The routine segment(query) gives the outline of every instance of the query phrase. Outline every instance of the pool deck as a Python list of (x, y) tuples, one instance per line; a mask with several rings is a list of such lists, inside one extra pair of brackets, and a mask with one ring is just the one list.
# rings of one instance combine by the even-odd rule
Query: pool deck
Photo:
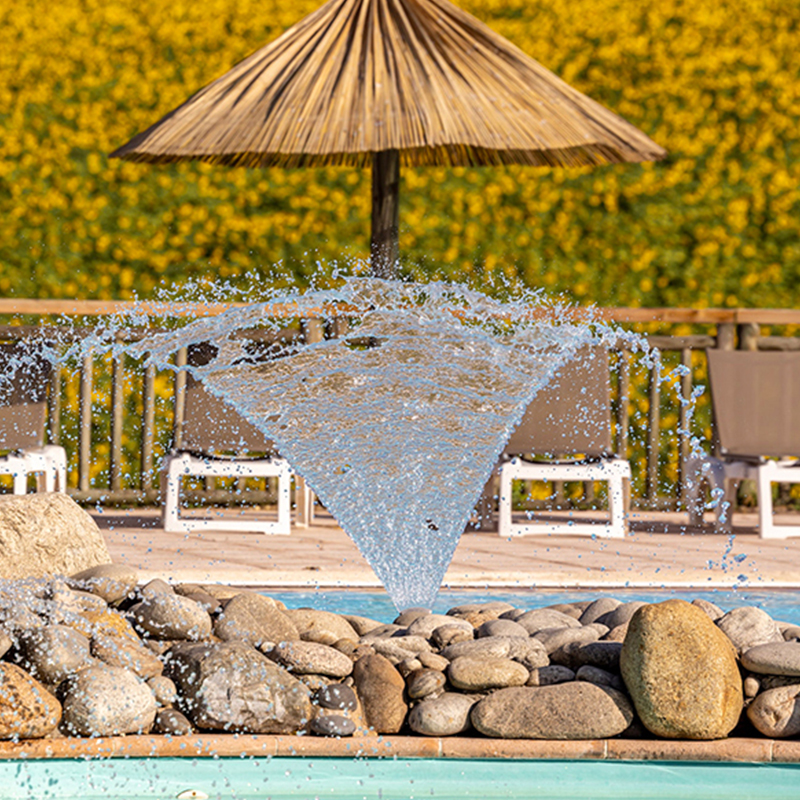
[[(632, 512), (629, 533), (624, 540), (562, 535), (534, 535), (504, 539), (490, 532), (467, 532), (462, 536), (445, 577), (444, 585), (453, 588), (656, 588), (661, 587), (709, 589), (738, 586), (752, 589), (800, 588), (800, 538), (763, 540), (758, 537), (755, 514), (734, 514), (733, 538), (707, 528), (689, 528), (682, 513)], [(164, 532), (155, 509), (110, 509), (92, 514), (104, 533), (113, 561), (139, 568), (144, 579), (157, 576), (174, 582), (210, 582), (234, 585), (285, 588), (374, 588), (381, 584), (355, 545), (327, 512), (318, 513), (312, 528), (293, 528), (290, 536), (208, 530), (188, 534)], [(777, 522), (800, 524), (800, 513), (780, 516)]]

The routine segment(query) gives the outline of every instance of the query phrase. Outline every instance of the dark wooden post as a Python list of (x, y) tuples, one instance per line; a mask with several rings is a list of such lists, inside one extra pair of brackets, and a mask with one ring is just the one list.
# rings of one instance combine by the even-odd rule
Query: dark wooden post
[(372, 174), (372, 221), (371, 244), (371, 263), (370, 274), (375, 277), (391, 279), (397, 277), (397, 265), (399, 254), (399, 189), (400, 171), (399, 150), (388, 150), (373, 153)]

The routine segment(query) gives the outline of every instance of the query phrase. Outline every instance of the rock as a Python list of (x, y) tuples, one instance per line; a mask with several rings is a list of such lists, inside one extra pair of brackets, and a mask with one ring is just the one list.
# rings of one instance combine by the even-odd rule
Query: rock
[(533, 638), (542, 643), (548, 655), (556, 651), (565, 645), (572, 642), (576, 642), (584, 644), (598, 640), (600, 635), (596, 628), (588, 627), (568, 628), (565, 627), (545, 629), (534, 634)]
[[(394, 664), (401, 675), (405, 680), (413, 672), (423, 669), (422, 663), (416, 658), (407, 658), (395, 664)], [(391, 657), (389, 660), (392, 661)]]
[(614, 609), (600, 616), (595, 622), (607, 626), (609, 630), (618, 626), (629, 622), (635, 612), (647, 603), (640, 601), (631, 601), (633, 602), (624, 603), (618, 606)]
[(328, 685), (337, 679), (331, 677), (312, 673), (308, 674), (296, 674), (295, 677), (305, 685), (309, 689), (312, 694), (317, 691), (328, 686)]
[(208, 614), (213, 616), (222, 610), (222, 602), (208, 593), (202, 591), (185, 594), (183, 596), (201, 606)]
[(571, 681), (575, 679), (575, 673), (566, 667), (559, 665), (549, 665), (531, 670), (526, 685), (529, 686), (544, 686), (557, 684)]
[(130, 615), (138, 627), (151, 637), (162, 641), (172, 640), (200, 641), (208, 638), (212, 631), (212, 621), (207, 612), (195, 602), (181, 595), (161, 593), (150, 596), (130, 609)]
[(416, 655), (414, 652), (404, 649), (398, 640), (377, 639), (372, 641), (372, 647), (376, 653), (382, 655), (388, 659), (395, 665), (407, 659), (415, 659)]
[(758, 678), (753, 676), (747, 676), (744, 680), (743, 684), (744, 696), (751, 699), (757, 695), (761, 688), (761, 684)]
[(697, 598), (691, 601), (693, 605), (695, 605), (706, 613), (714, 622), (723, 616), (724, 616), (724, 611), (713, 603), (700, 598)]
[(634, 614), (621, 652), (620, 665), (623, 678), (642, 722), (655, 735), (667, 738), (711, 739), (726, 737), (737, 724), (743, 707), (742, 684), (734, 650), (726, 637), (703, 610), (682, 600), (674, 599), (660, 603), (644, 606)]
[(446, 682), (445, 673), (430, 669), (419, 669), (409, 674), (406, 680), (407, 692), (409, 697), (416, 700), (421, 699), (440, 691), (444, 688)]
[(477, 637), (481, 638), (495, 636), (503, 636), (528, 638), (529, 634), (525, 627), (514, 621), (505, 619), (495, 619), (483, 623), (477, 629)]
[(755, 646), (772, 642), (780, 642), (784, 640), (779, 628), (769, 615), (759, 608), (746, 606), (734, 609), (721, 617), (715, 622), (728, 637), (739, 654)]
[(782, 629), (782, 633), (785, 641), (795, 641), (800, 640), (800, 626), (794, 625), (790, 625)]
[(418, 659), (423, 667), (443, 672), (447, 667), (450, 661), (438, 654), (432, 653), (427, 653), (423, 652), (418, 654)]
[(93, 638), (97, 636), (116, 637), (123, 637), (140, 644), (140, 639), (130, 622), (118, 612), (110, 609), (103, 611), (85, 611), (79, 619), (73, 619), (68, 625)]
[(629, 622), (624, 623), (624, 624), (617, 626), (601, 637), (601, 641), (607, 641), (621, 643), (623, 643), (629, 627)]
[(14, 643), (14, 640), (4, 631), (0, 630), (0, 659), (10, 650)]
[(452, 644), (467, 641), (472, 641), (474, 638), (474, 631), (465, 628), (459, 625), (448, 625), (441, 626), (434, 630), (430, 638), (433, 644), (439, 648), (444, 648)]
[(188, 735), (193, 733), (193, 727), (190, 721), (180, 712), (172, 708), (165, 708), (158, 711), (154, 719), (153, 732), (164, 735)]
[(572, 603), (564, 603), (560, 604), (555, 604), (544, 607), (546, 608), (566, 614), (576, 619), (579, 619), (585, 609), (585, 606)]
[(526, 612), (514, 621), (520, 625), (532, 635), (544, 629), (557, 628), (575, 628), (580, 627), (581, 623), (573, 617), (551, 609), (542, 608)]
[(758, 695), (747, 708), (747, 716), (759, 732), (770, 738), (783, 738), (800, 734), (800, 682), (798, 684), (780, 687), (768, 690)]
[(141, 598), (147, 598), (162, 594), (175, 594), (173, 587), (169, 584), (161, 579), (156, 578), (150, 581), (138, 590), (138, 596)]
[(530, 669), (548, 665), (548, 658), (544, 647), (537, 639), (521, 639), (514, 637), (486, 637), (477, 640), (453, 644), (443, 649), (440, 655), (451, 661), (464, 656), (475, 657), (508, 658), (524, 664)]
[(460, 626), (472, 636), (474, 629), (471, 623), (461, 620), (455, 617), (435, 614), (427, 614), (416, 619), (408, 625), (408, 633), (411, 635), (417, 635), (426, 638), (430, 638), (434, 631), (439, 627), (443, 625), (453, 626), (452, 625)]
[(171, 707), (178, 699), (177, 692), (177, 688), (172, 680), (161, 674), (154, 676), (147, 680), (147, 684), (151, 690), (158, 705), (164, 707)]
[(56, 575), (66, 575), (101, 564), (109, 563), (111, 559), (102, 534), (91, 516), (63, 492), (0, 496), (0, 551), (3, 555), (0, 565), (0, 578), (15, 579), (35, 578)]
[(405, 628), (409, 626), (414, 621), (422, 617), (431, 615), (430, 609), (422, 607), (416, 607), (403, 610), (393, 622), (400, 627)]
[(511, 604), (504, 601), (486, 601), (488, 602), (463, 604), (449, 609), (446, 613), (447, 616), (451, 616), (460, 617), (461, 615), (476, 612), (490, 612), (500, 614), (514, 610), (515, 607)]
[(337, 710), (344, 710), (355, 711), (358, 707), (358, 702), (355, 693), (352, 688), (343, 684), (331, 684), (319, 690), (316, 694), (316, 702), (323, 708)]
[(585, 665), (595, 666), (610, 672), (619, 672), (619, 661), (623, 643), (607, 641), (597, 641), (584, 644), (580, 642), (567, 643), (557, 650), (550, 654), (550, 662), (568, 667), (574, 671)]
[(381, 625), (376, 628), (371, 630), (368, 634), (362, 635), (359, 639), (359, 643), (370, 643), (376, 639), (382, 639), (391, 638), (395, 633), (407, 631), (401, 626), (390, 623), (388, 624)]
[(409, 726), (415, 733), (431, 736), (447, 736), (460, 734), (469, 731), (471, 727), (470, 718), (470, 711), (482, 697), (446, 692), (435, 699), (428, 699), (416, 705), (409, 714), (408, 721)]
[(108, 563), (96, 566), (74, 573), (68, 580), (68, 585), (75, 589), (84, 590), (101, 597), (109, 604), (119, 603), (135, 590), (138, 580), (138, 574), (136, 570), (127, 566)]
[(418, 635), (402, 634), (398, 633), (391, 637), (391, 641), (396, 641), (403, 649), (411, 652), (417, 654), (424, 652), (432, 652), (433, 649), (426, 638)]
[(61, 707), (57, 699), (39, 682), (18, 666), (10, 663), (0, 662), (0, 739), (33, 739), (48, 736), (56, 728), (61, 718)]
[(343, 715), (322, 715), (317, 717), (311, 722), (310, 727), (311, 731), (317, 735), (324, 736), (346, 737), (352, 736), (356, 729), (356, 723)]
[(307, 608), (287, 609), (284, 613), (294, 624), (301, 640), (319, 643), (325, 645), (332, 645), (340, 639), (358, 640), (359, 635), (346, 619), (339, 615), (334, 613)]
[(800, 676), (800, 643), (783, 641), (753, 647), (742, 653), (741, 660), (743, 667), (753, 672), (761, 674), (792, 676)]
[(47, 612), (51, 621), (57, 623), (62, 621), (71, 615), (80, 614), (87, 610), (103, 611), (107, 609), (107, 602), (98, 595), (78, 590), (72, 590), (64, 581), (56, 580), (51, 583), (48, 593), (49, 602)]
[(377, 628), (381, 627), (382, 623), (362, 616), (343, 614), (341, 617), (348, 622), (355, 631), (358, 637), (364, 636)]
[(621, 601), (615, 598), (607, 597), (602, 597), (590, 603), (585, 609), (579, 618), (581, 625), (587, 625), (598, 620), (602, 616), (614, 610), (622, 605)]
[(109, 666), (120, 667), (127, 669), (146, 680), (162, 674), (163, 670), (163, 664), (156, 655), (140, 642), (121, 636), (107, 636), (99, 635), (92, 638), (91, 653), (96, 658)]
[(494, 689), (524, 685), (529, 678), (529, 671), (521, 664), (506, 658), (474, 657), (461, 657), (452, 661), (447, 671), (447, 677), (451, 685), (458, 689), (471, 692), (479, 692)]
[(240, 641), (202, 644), (178, 644), (171, 649), (167, 667), (167, 675), (175, 682), (182, 700), (182, 709), (197, 727), (203, 729), (260, 733), (293, 733), (305, 727), (312, 716), (310, 693), (305, 685), (257, 651)]
[(352, 673), (353, 667), (353, 662), (348, 656), (329, 646), (310, 641), (296, 641), (279, 643), (268, 656), (291, 672), (301, 674), (319, 674), (332, 677), (342, 678)]
[(281, 611), (275, 607), (274, 601), (255, 593), (239, 593), (229, 600), (214, 626), (214, 634), (224, 641), (241, 641), (256, 646), (263, 642), (279, 643), (285, 641), (295, 641), (300, 639), (299, 632), (293, 622)]
[(583, 665), (575, 674), (575, 679), (579, 681), (584, 681), (603, 686), (609, 686), (620, 691), (625, 691), (625, 686), (619, 675), (588, 665)]
[(550, 686), (509, 688), (498, 690), (476, 704), (471, 713), (472, 724), (480, 732), (487, 736), (499, 738), (539, 739), (603, 739), (619, 735), (629, 726), (635, 716), (626, 696), (612, 688), (584, 682), (570, 682)]
[(403, 726), (408, 709), (404, 696), (405, 692), (405, 683), (402, 677), (386, 658), (377, 654), (364, 657), (355, 662), (353, 674), (357, 693), (362, 705), (366, 722), (378, 733), (398, 733)]
[(147, 685), (131, 672), (125, 669), (103, 665), (84, 669), (68, 678), (58, 691), (63, 694), (63, 714), (62, 727), (67, 734), (82, 736), (108, 736), (149, 732), (154, 720), (156, 711), (155, 698)]
[(22, 659), (22, 666), (36, 678), (46, 684), (54, 686), (58, 684), (68, 676), (90, 661), (90, 644), (87, 638), (69, 627), (61, 625), (49, 625), (25, 632), (20, 638), (19, 646)]

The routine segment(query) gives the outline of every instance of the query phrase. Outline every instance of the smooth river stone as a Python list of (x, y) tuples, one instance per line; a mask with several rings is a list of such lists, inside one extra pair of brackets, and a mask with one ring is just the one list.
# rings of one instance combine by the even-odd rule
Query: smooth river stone
[(294, 624), (298, 631), (300, 639), (326, 645), (331, 645), (342, 639), (358, 640), (359, 635), (346, 619), (339, 615), (331, 612), (307, 608), (287, 609), (284, 613)]
[(90, 642), (85, 636), (69, 627), (61, 625), (50, 625), (28, 631), (20, 637), (20, 650), (23, 657), (23, 667), (27, 668), (34, 677), (49, 685), (56, 685), (73, 672), (90, 662)]
[(618, 626), (629, 622), (635, 612), (647, 603), (640, 601), (631, 601), (633, 602), (624, 603), (618, 606), (614, 609), (602, 615), (593, 622), (604, 624), (608, 629), (612, 629)]
[(471, 713), (472, 724), (480, 732), (489, 737), (515, 739), (562, 739), (569, 740), (610, 738), (623, 732), (632, 722), (634, 715), (630, 702), (624, 694), (611, 688), (585, 682), (570, 682), (550, 686), (510, 688), (496, 691), (476, 704)]
[(358, 701), (352, 688), (343, 684), (330, 684), (318, 690), (316, 694), (316, 700), (320, 707), (333, 710), (340, 710), (355, 711), (358, 707)]
[(357, 695), (361, 703), (366, 723), (378, 733), (398, 733), (405, 722), (408, 708), (405, 698), (405, 682), (400, 674), (386, 658), (379, 654), (363, 657), (355, 662), (353, 673)]
[(478, 692), (494, 689), (519, 686), (524, 686), (529, 676), (529, 670), (519, 663), (506, 658), (470, 657), (461, 657), (453, 661), (447, 669), (447, 678), (453, 687), (465, 691)]
[(642, 722), (655, 735), (667, 738), (714, 739), (726, 737), (738, 722), (743, 706), (742, 682), (734, 649), (729, 640), (703, 610), (682, 600), (674, 599), (660, 603), (644, 606), (634, 614), (621, 652), (620, 665), (623, 678)]
[(477, 629), (477, 637), (482, 638), (494, 636), (502, 636), (522, 638), (528, 638), (530, 633), (520, 624), (511, 620), (503, 619), (494, 619), (482, 623)]
[(470, 711), (482, 697), (447, 692), (436, 698), (427, 700), (416, 705), (411, 711), (408, 718), (409, 727), (416, 733), (431, 736), (448, 736), (464, 733), (471, 728)]
[(747, 708), (747, 716), (759, 732), (770, 738), (782, 738), (797, 735), (800, 731), (800, 684), (780, 687), (768, 690), (758, 695)]
[(40, 738), (46, 736), (55, 729), (61, 718), (61, 707), (57, 699), (39, 682), (15, 664), (0, 662), (0, 739), (23, 739)]
[(451, 661), (463, 657), (469, 657), (508, 658), (524, 664), (529, 670), (535, 668), (548, 665), (549, 661), (545, 648), (539, 641), (530, 638), (524, 639), (513, 637), (486, 637), (476, 640), (456, 643), (448, 646), (441, 651), (441, 655)]
[(790, 676), (800, 676), (800, 643), (796, 642), (785, 641), (755, 646), (745, 651), (741, 657), (742, 665), (750, 671), (762, 674)]
[(578, 619), (582, 625), (587, 625), (596, 621), (601, 617), (622, 605), (622, 602), (615, 598), (607, 597), (601, 597), (588, 605)]
[(760, 608), (744, 606), (734, 609), (716, 620), (716, 624), (727, 636), (733, 644), (739, 654), (755, 646), (772, 642), (783, 642), (784, 638), (777, 623), (765, 612)]
[(580, 627), (581, 623), (573, 617), (564, 613), (550, 609), (544, 608), (528, 611), (515, 619), (515, 622), (520, 625), (532, 635), (544, 629), (559, 628), (563, 627), (574, 628)]
[(562, 665), (576, 671), (582, 666), (587, 665), (594, 666), (612, 672), (618, 672), (622, 643), (610, 641), (594, 641), (585, 643), (579, 642), (569, 642), (550, 654), (550, 659), (553, 663)]
[(271, 599), (252, 592), (244, 592), (236, 595), (227, 602), (223, 612), (217, 619), (214, 626), (214, 634), (224, 641), (240, 641), (256, 646), (266, 642), (277, 643), (301, 639), (297, 628), (290, 618), (275, 606), (275, 602)]
[(598, 640), (600, 636), (599, 631), (593, 627), (587, 627), (571, 628), (562, 627), (554, 628), (544, 629), (534, 634), (533, 638), (542, 643), (548, 655), (553, 653), (565, 645), (572, 642), (577, 642), (584, 644)]
[(418, 669), (408, 675), (406, 679), (408, 696), (412, 699), (416, 700), (421, 699), (440, 691), (444, 688), (446, 681), (445, 676), (443, 672), (431, 669)]
[(126, 598), (136, 587), (138, 580), (138, 573), (135, 569), (122, 565), (109, 563), (97, 565), (74, 574), (67, 580), (70, 587), (86, 590), (101, 597), (109, 604), (116, 603)]
[(429, 639), (437, 628), (446, 625), (455, 625), (461, 627), (466, 631), (473, 635), (474, 628), (472, 624), (468, 622), (452, 616), (433, 614), (427, 614), (416, 619), (408, 625), (407, 632), (412, 635), (418, 635)]
[(268, 655), (291, 672), (299, 674), (317, 674), (331, 677), (342, 678), (350, 675), (353, 669), (353, 662), (348, 656), (329, 646), (311, 641), (296, 641), (280, 643)]
[(352, 736), (356, 729), (356, 723), (351, 719), (342, 715), (334, 714), (324, 714), (316, 717), (310, 724), (310, 730), (317, 735), (329, 737), (345, 737)]
[(109, 666), (122, 667), (128, 669), (145, 680), (161, 675), (163, 671), (163, 663), (152, 651), (139, 641), (135, 641), (123, 636), (106, 636), (98, 635), (92, 638), (91, 651), (92, 655)]
[(531, 670), (526, 685), (534, 687), (551, 685), (563, 683), (575, 680), (575, 672), (568, 668), (560, 665), (549, 665), (547, 666), (538, 668)]
[(207, 639), (212, 631), (212, 622), (210, 616), (199, 604), (188, 598), (177, 594), (160, 593), (151, 595), (130, 609), (130, 614), (137, 626), (153, 638), (164, 641), (178, 640), (197, 641)]

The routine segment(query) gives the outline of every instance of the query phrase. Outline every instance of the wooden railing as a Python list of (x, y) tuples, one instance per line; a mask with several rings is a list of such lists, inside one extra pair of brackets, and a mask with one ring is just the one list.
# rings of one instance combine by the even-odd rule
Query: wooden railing
[[(658, 348), (666, 365), (688, 367), (672, 388), (666, 388), (657, 364), (643, 372), (641, 357), (625, 349), (617, 351), (614, 382), (614, 429), (618, 454), (633, 458), (633, 503), (644, 508), (679, 508), (692, 435), (705, 438), (711, 422), (706, 400), (701, 401), (689, 431), (690, 400), (696, 385), (705, 381), (705, 348), (781, 350), (800, 350), (800, 311), (785, 309), (746, 309), (600, 308), (602, 318), (643, 334), (651, 346)], [(107, 504), (154, 503), (159, 499), (159, 462), (170, 447), (181, 443), (183, 371), (158, 372), (124, 357), (113, 359), (88, 355), (72, 371), (61, 368), (54, 373), (50, 394), (48, 438), (67, 447), (70, 468), (69, 491), (78, 501)], [(79, 338), (90, 328), (59, 325), (58, 316), (100, 319), (108, 315), (133, 311), (160, 317), (191, 317), (218, 314), (232, 307), (226, 304), (144, 305), (121, 302), (45, 300), (0, 298), (0, 338), (9, 339), (25, 338), (44, 329)], [(287, 320), (285, 334), (313, 342), (342, 331), (334, 308), (320, 308), (320, 317), (298, 320), (296, 307), (276, 304), (273, 316)], [(144, 335), (141, 329), (118, 334), (132, 341)], [(209, 481), (204, 488), (207, 496), (221, 494)], [(592, 486), (586, 486), (582, 498), (591, 502)], [(185, 363), (186, 351), (176, 353), (176, 364)], [(564, 487), (556, 486), (555, 492), (565, 502)], [(262, 499), (272, 496), (265, 487)]]

